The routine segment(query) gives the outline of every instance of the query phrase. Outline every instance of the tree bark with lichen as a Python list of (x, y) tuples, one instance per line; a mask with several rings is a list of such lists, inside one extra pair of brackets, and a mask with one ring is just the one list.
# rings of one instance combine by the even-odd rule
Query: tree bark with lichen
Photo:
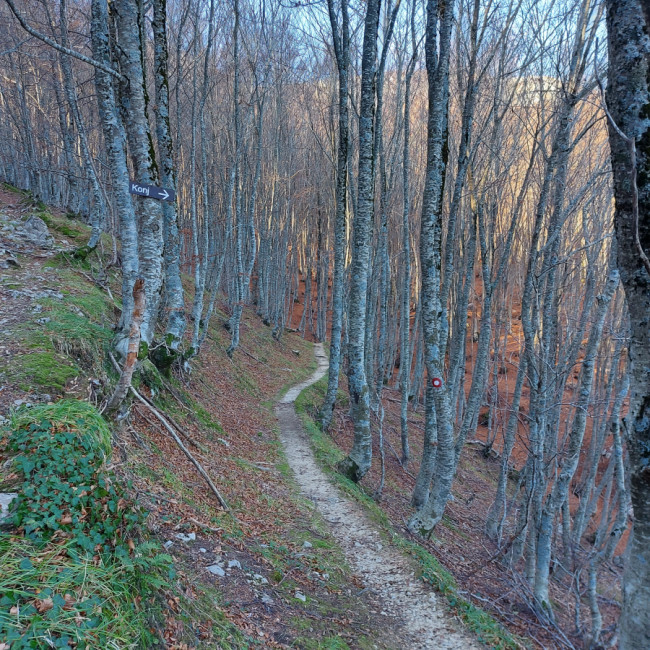
[[(608, 123), (615, 198), (615, 230), (619, 271), (627, 300), (631, 329), (629, 356), (631, 370), (629, 408), (625, 419), (629, 457), (629, 480), (634, 518), (633, 529), (628, 542), (628, 556), (623, 585), (623, 608), (620, 623), (620, 649), (627, 650), (650, 647), (650, 336), (650, 275), (644, 262), (650, 250), (650, 107), (650, 38), (648, 34), (650, 11), (647, 4), (638, 0), (607, 0), (607, 17), (609, 64), (607, 103), (613, 122)], [(633, 151), (622, 135), (633, 140)]]
[(349, 302), (349, 336), (348, 355), (349, 359), (348, 380), (352, 415), (354, 422), (354, 440), (353, 447), (349, 454), (338, 466), (339, 471), (355, 482), (360, 481), (370, 468), (372, 457), (372, 443), (370, 423), (370, 400), (368, 380), (365, 369), (365, 335), (368, 282), (368, 271), (370, 259), (370, 244), (372, 236), (372, 217), (374, 210), (374, 176), (373, 171), (375, 154), (373, 132), (375, 109), (375, 80), (377, 65), (377, 37), (381, 0), (369, 0), (365, 17), (362, 59), (361, 94), (359, 120), (359, 153), (357, 210), (355, 215)]

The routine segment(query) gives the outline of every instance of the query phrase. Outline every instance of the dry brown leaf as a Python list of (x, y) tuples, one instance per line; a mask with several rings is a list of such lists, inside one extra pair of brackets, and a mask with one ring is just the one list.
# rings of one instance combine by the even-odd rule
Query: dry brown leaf
[(39, 599), (35, 601), (35, 606), (39, 613), (44, 613), (55, 607), (51, 598), (47, 598), (45, 599)]

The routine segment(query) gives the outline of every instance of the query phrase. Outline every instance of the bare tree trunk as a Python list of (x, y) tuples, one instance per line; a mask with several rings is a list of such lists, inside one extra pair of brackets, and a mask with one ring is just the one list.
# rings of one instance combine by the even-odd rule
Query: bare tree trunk
[(552, 490), (546, 499), (541, 513), (536, 551), (536, 563), (534, 593), (536, 600), (544, 606), (549, 607), (549, 575), (553, 522), (562, 505), (568, 498), (568, 488), (577, 468), (587, 421), (587, 410), (591, 397), (596, 357), (608, 308), (619, 281), (618, 272), (614, 270), (610, 275), (605, 291), (599, 298), (593, 326), (589, 336), (582, 365), (582, 373), (576, 412), (571, 432), (569, 436), (565, 459), (559, 468), (559, 475), (554, 482)]
[[(156, 130), (160, 160), (160, 179), (163, 186), (176, 191), (176, 183), (169, 109), (168, 51), (167, 40), (167, 0), (153, 0), (154, 19), (152, 24), (154, 37), (155, 76), (156, 104), (155, 102)], [(180, 247), (176, 203), (162, 202), (164, 248), (165, 282), (165, 302), (167, 314), (165, 343), (169, 349), (176, 350), (181, 343), (186, 325), (184, 293), (180, 275)]]
[(130, 327), (127, 353), (121, 375), (113, 393), (106, 406), (106, 411), (109, 415), (115, 412), (123, 401), (126, 396), (131, 385), (132, 378), (137, 362), (140, 342), (141, 324), (143, 319), (145, 307), (145, 301), (144, 280), (140, 277), (134, 284), (132, 293), (133, 303), (133, 310)]
[[(116, 0), (114, 4), (119, 47), (119, 61), (123, 77), (120, 90), (120, 108), (126, 131), (129, 149), (133, 162), (135, 181), (152, 185), (158, 183), (158, 167), (154, 157), (153, 141), (149, 125), (144, 63), (143, 18), (138, 0)], [(142, 325), (141, 340), (148, 346), (153, 340), (157, 318), (163, 278), (163, 231), (161, 202), (150, 198), (138, 198), (140, 275), (145, 279), (146, 304)]]
[[(440, 294), (442, 243), (442, 222), (441, 199), (444, 181), (444, 163), (443, 156), (449, 80), (449, 57), (451, 30), (455, 5), (453, 1), (440, 4), (435, 0), (427, 0), (427, 7), (425, 52), (427, 69), (429, 109), (427, 135), (427, 164), (422, 209), (420, 241), (420, 256), (422, 268), (422, 288), (421, 293), (424, 351), (424, 360), (427, 372), (427, 382), (433, 390), (427, 390), (427, 398), (432, 397), (435, 408), (437, 436), (436, 466), (441, 475), (427, 501), (413, 516), (408, 527), (428, 537), (442, 517), (453, 475), (454, 453), (454, 433), (449, 390), (444, 379), (444, 359), (441, 355), (444, 344), (440, 337), (445, 330), (442, 320), (444, 314)], [(433, 418), (427, 418), (427, 426), (432, 426)], [(424, 439), (433, 438), (431, 433), (427, 432)]]
[[(135, 212), (129, 189), (129, 174), (126, 161), (125, 138), (123, 128), (118, 116), (112, 80), (112, 76), (100, 67), (95, 67), (95, 85), (98, 97), (99, 110), (113, 183), (113, 191), (117, 213), (121, 246), (122, 292), (122, 311), (116, 343), (116, 349), (126, 357), (126, 344), (134, 306), (133, 299), (133, 287), (139, 271), (138, 234)], [(92, 0), (91, 36), (93, 56), (105, 66), (110, 66), (111, 60), (109, 45), (108, 8), (105, 0)]]
[[(74, 77), (70, 60), (66, 55), (59, 55), (63, 78), (65, 94), (76, 127), (86, 174), (88, 174), (91, 185), (93, 197), (93, 204), (90, 211), (91, 236), (87, 245), (89, 249), (94, 249), (97, 245), (106, 222), (107, 208), (91, 153), (85, 126), (79, 109), (74, 81)], [(66, 4), (65, 0), (60, 1), (60, 20), (61, 42), (64, 47), (69, 47), (68, 38), (68, 30)]]
[(356, 482), (362, 479), (370, 468), (372, 456), (372, 442), (370, 424), (370, 402), (369, 387), (365, 369), (365, 334), (369, 263), (370, 259), (370, 243), (372, 236), (372, 219), (374, 204), (374, 185), (373, 178), (374, 156), (373, 127), (375, 111), (375, 93), (374, 82), (376, 70), (377, 46), (377, 37), (381, 0), (369, 0), (365, 17), (362, 62), (361, 95), (359, 127), (359, 157), (357, 210), (354, 221), (354, 237), (349, 304), (349, 337), (348, 354), (349, 358), (348, 381), (354, 425), (354, 444), (349, 456), (339, 463), (339, 471)]
[(239, 345), (240, 325), (243, 307), (244, 293), (243, 283), (244, 279), (243, 248), (244, 225), (242, 211), (241, 198), (240, 155), (242, 147), (242, 135), (240, 109), (240, 72), (239, 49), (240, 45), (239, 24), (240, 19), (239, 0), (235, 0), (235, 20), (233, 36), (234, 78), (233, 92), (234, 112), (235, 149), (234, 154), (235, 176), (235, 220), (234, 224), (235, 230), (235, 296), (232, 316), (230, 320), (231, 340), (227, 353), (231, 356)]
[[(650, 17), (647, 5), (639, 0), (607, 0), (607, 15), (609, 66), (607, 104), (618, 129), (609, 121), (609, 134), (614, 182), (615, 206), (615, 229), (619, 270), (627, 299), (631, 329), (629, 352), (631, 377), (629, 410), (625, 420), (629, 455), (629, 479), (634, 517), (633, 530), (628, 543), (628, 559), (625, 571), (623, 592), (624, 600), (620, 626), (620, 646), (622, 650), (650, 647), (650, 338), (648, 334), (648, 315), (650, 311), (650, 267), (647, 263), (650, 246), (650, 212), (648, 174), (650, 167), (650, 126), (647, 119), (650, 102), (648, 79), (650, 72), (650, 41), (647, 36)], [(621, 136), (621, 132), (631, 141), (627, 143)]]
[(417, 43), (415, 31), (415, 18), (416, 4), (414, 0), (411, 15), (410, 27), (412, 46), (412, 52), (406, 73), (404, 97), (403, 140), (403, 174), (402, 181), (403, 201), (402, 224), (402, 243), (403, 255), (402, 268), (403, 272), (402, 285), (400, 335), (400, 389), (401, 393), (400, 420), (402, 455), (401, 461), (403, 466), (407, 466), (410, 458), (408, 420), (408, 404), (411, 380), (412, 360), (412, 348), (410, 340), (411, 271), (410, 222), (410, 131), (411, 83), (417, 59)]
[(332, 284), (332, 324), (331, 328), (328, 387), (324, 403), (321, 410), (322, 427), (326, 431), (330, 425), (337, 393), (341, 363), (341, 340), (344, 305), (345, 275), (346, 223), (347, 199), (348, 151), (349, 128), (348, 121), (348, 84), (350, 36), (349, 31), (348, 0), (341, 0), (341, 34), (339, 35), (338, 27), (333, 0), (328, 0), (328, 7), (338, 72), (338, 123), (339, 135), (337, 155), (335, 224), (334, 269)]

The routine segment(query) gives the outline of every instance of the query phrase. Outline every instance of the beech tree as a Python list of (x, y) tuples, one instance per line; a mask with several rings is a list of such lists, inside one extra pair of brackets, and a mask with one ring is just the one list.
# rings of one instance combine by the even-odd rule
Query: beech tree
[(623, 588), (624, 601), (620, 627), (620, 647), (626, 650), (648, 646), (650, 642), (650, 513), (650, 366), (650, 338), (648, 334), (648, 320), (650, 312), (650, 222), (648, 215), (647, 169), (650, 164), (650, 153), (647, 142), (650, 134), (647, 113), (650, 102), (648, 75), (650, 68), (650, 39), (648, 33), (650, 22), (650, 7), (638, 0), (607, 1), (607, 21), (609, 56), (607, 103), (610, 115), (608, 122), (615, 200), (615, 230), (617, 246), (617, 262), (626, 296), (631, 330), (629, 349), (630, 369), (630, 401), (626, 419), (626, 438), (630, 456), (629, 475), (631, 500), (634, 518)]
[(364, 27), (359, 115), (359, 152), (357, 208), (355, 213), (349, 303), (349, 334), (348, 353), (349, 361), (348, 378), (355, 432), (354, 445), (349, 455), (340, 465), (340, 471), (356, 482), (364, 476), (370, 467), (372, 455), (372, 443), (370, 425), (370, 391), (366, 369), (365, 343), (366, 339), (366, 311), (370, 257), (371, 219), (374, 212), (374, 175), (375, 151), (373, 133), (375, 110), (375, 78), (377, 63), (377, 39), (381, 2), (377, 0), (369, 0), (365, 16)]

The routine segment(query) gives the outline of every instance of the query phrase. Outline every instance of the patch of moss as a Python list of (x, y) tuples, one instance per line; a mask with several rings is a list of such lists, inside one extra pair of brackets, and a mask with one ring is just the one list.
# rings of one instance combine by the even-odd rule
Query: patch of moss
[(22, 382), (21, 387), (25, 390), (30, 390), (32, 383), (60, 392), (64, 390), (66, 383), (80, 373), (79, 368), (74, 365), (67, 364), (60, 356), (48, 351), (28, 353), (20, 356), (19, 361), (18, 374)]
[(139, 384), (140, 382), (152, 389), (158, 392), (162, 392), (164, 385), (159, 372), (155, 365), (146, 358), (139, 366), (137, 370), (137, 381), (133, 384)]
[(138, 360), (143, 361), (141, 360), (145, 360), (148, 356), (149, 347), (147, 343), (146, 342), (141, 340), (139, 345), (138, 356)]
[(64, 218), (55, 216), (47, 210), (47, 207), (43, 205), (38, 205), (36, 215), (45, 222), (49, 229), (54, 231), (72, 240), (88, 239), (88, 228), (79, 224), (72, 223)]

